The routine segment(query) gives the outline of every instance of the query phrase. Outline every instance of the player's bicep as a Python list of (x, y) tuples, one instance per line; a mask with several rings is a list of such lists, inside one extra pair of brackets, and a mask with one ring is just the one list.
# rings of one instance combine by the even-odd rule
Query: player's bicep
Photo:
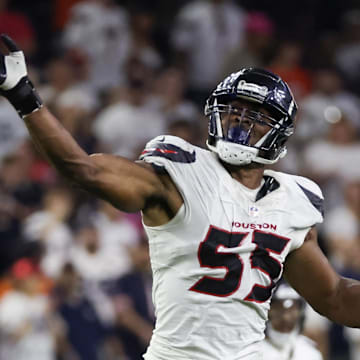
[(86, 186), (87, 190), (94, 194), (111, 203), (120, 210), (128, 212), (135, 212), (141, 210), (145, 207), (147, 199), (154, 196), (159, 197), (166, 196), (166, 190), (159, 178), (151, 167), (142, 166), (125, 158), (118, 156), (103, 154), (92, 154), (90, 157), (96, 168), (96, 172)]
[(335, 301), (340, 278), (330, 264), (322, 251), (318, 245), (316, 229), (314, 228), (310, 230), (304, 243), (301, 247), (290, 254), (285, 262), (284, 275), (287, 280), (293, 288), (299, 292), (310, 304), (317, 311), (322, 314), (327, 315), (331, 313), (334, 306), (336, 306)]

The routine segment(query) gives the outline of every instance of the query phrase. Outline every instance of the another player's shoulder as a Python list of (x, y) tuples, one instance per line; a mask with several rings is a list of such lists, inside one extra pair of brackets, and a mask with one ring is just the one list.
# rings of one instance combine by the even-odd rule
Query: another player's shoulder
[(313, 348), (317, 350), (318, 349), (316, 344), (313, 340), (308, 337), (301, 334), (297, 337), (297, 341), (302, 344), (303, 344), (308, 347)]
[(297, 338), (297, 347), (299, 347), (298, 351), (302, 354), (304, 359), (305, 358), (316, 360), (321, 360), (324, 358), (323, 357), (315, 342), (313, 341), (309, 338), (305, 336), (301, 335), (300, 334)]
[(188, 142), (181, 138), (175, 136), (169, 135), (160, 135), (151, 140), (146, 144), (145, 148), (141, 154), (140, 157), (141, 160), (146, 160), (149, 158), (164, 158), (173, 162), (184, 163), (194, 163), (197, 159), (198, 154), (206, 151)]
[(310, 202), (319, 212), (323, 213), (324, 202), (324, 198), (321, 190), (319, 186), (313, 181), (308, 178), (301, 176), (280, 172), (270, 170), (266, 170), (265, 174), (269, 175), (275, 178), (286, 190), (289, 194), (296, 197), (300, 196)]

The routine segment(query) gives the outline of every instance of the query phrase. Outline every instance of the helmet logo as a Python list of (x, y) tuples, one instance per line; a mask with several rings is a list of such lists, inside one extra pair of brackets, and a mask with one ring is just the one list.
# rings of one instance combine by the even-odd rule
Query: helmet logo
[(239, 73), (241, 73), (241, 71), (239, 72), (230, 74), (225, 80), (218, 85), (216, 91), (220, 91), (225, 90), (231, 87), (233, 83), (239, 75)]
[(260, 86), (256, 84), (252, 83), (249, 83), (244, 80), (240, 80), (236, 89), (242, 92), (248, 92), (254, 95), (256, 95), (263, 99), (267, 96), (269, 90), (268, 89), (266, 86)]
[(286, 98), (286, 95), (284, 91), (279, 89), (275, 89), (274, 92), (274, 96), (276, 101), (280, 103), (282, 102), (282, 100)]

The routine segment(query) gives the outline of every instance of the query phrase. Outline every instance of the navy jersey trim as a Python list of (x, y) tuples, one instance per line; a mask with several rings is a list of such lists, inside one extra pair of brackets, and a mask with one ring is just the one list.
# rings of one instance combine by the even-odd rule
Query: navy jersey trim
[(156, 143), (154, 147), (146, 149), (141, 153), (140, 158), (141, 159), (151, 156), (163, 157), (169, 160), (174, 162), (185, 163), (191, 163), (195, 162), (196, 158), (196, 154), (195, 150), (191, 152), (186, 151), (176, 145), (163, 143)]
[(274, 178), (270, 176), (264, 176), (264, 179), (265, 181), (263, 185), (256, 195), (256, 200), (254, 201), (257, 201), (261, 199), (271, 192), (274, 191), (280, 187), (280, 185), (278, 181)]
[(151, 163), (151, 165), (155, 172), (160, 175), (164, 175), (167, 174), (167, 170), (166, 170), (165, 166), (156, 164), (155, 163)]
[(299, 184), (297, 183), (298, 185), (302, 190), (314, 207), (320, 212), (323, 217), (324, 214), (324, 200), (320, 197), (311, 191), (305, 188)]

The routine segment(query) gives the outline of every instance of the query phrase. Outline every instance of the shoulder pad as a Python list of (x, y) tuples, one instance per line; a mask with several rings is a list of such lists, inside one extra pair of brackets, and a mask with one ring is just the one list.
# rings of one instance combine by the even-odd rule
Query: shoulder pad
[[(307, 229), (323, 222), (323, 202), (324, 202), (321, 190), (314, 182), (306, 178), (281, 172), (266, 169), (265, 174), (273, 177), (280, 183), (279, 199), (283, 199), (284, 203), (283, 211), (288, 214), (286, 221), (291, 228), (296, 229)], [(297, 248), (299, 244), (301, 245), (303, 241), (295, 243), (293, 249)]]
[(196, 158), (196, 154), (195, 147), (181, 138), (174, 136), (166, 135), (158, 136), (147, 143), (143, 151), (140, 156), (140, 160), (146, 160), (151, 157), (157, 157), (164, 158), (171, 161), (175, 162), (186, 163), (191, 163), (195, 162)]
[(294, 175), (287, 174), (281, 173), (287, 176), (291, 182), (293, 187), (298, 190), (301, 194), (305, 195), (305, 197), (319, 213), (323, 216), (324, 210), (324, 198), (321, 190), (319, 186), (313, 181), (305, 177)]
[(301, 189), (311, 203), (321, 214), (322, 215), (324, 215), (324, 200), (322, 192), (320, 188), (316, 183), (309, 179), (304, 177), (296, 176), (295, 175), (295, 180), (300, 189)]

